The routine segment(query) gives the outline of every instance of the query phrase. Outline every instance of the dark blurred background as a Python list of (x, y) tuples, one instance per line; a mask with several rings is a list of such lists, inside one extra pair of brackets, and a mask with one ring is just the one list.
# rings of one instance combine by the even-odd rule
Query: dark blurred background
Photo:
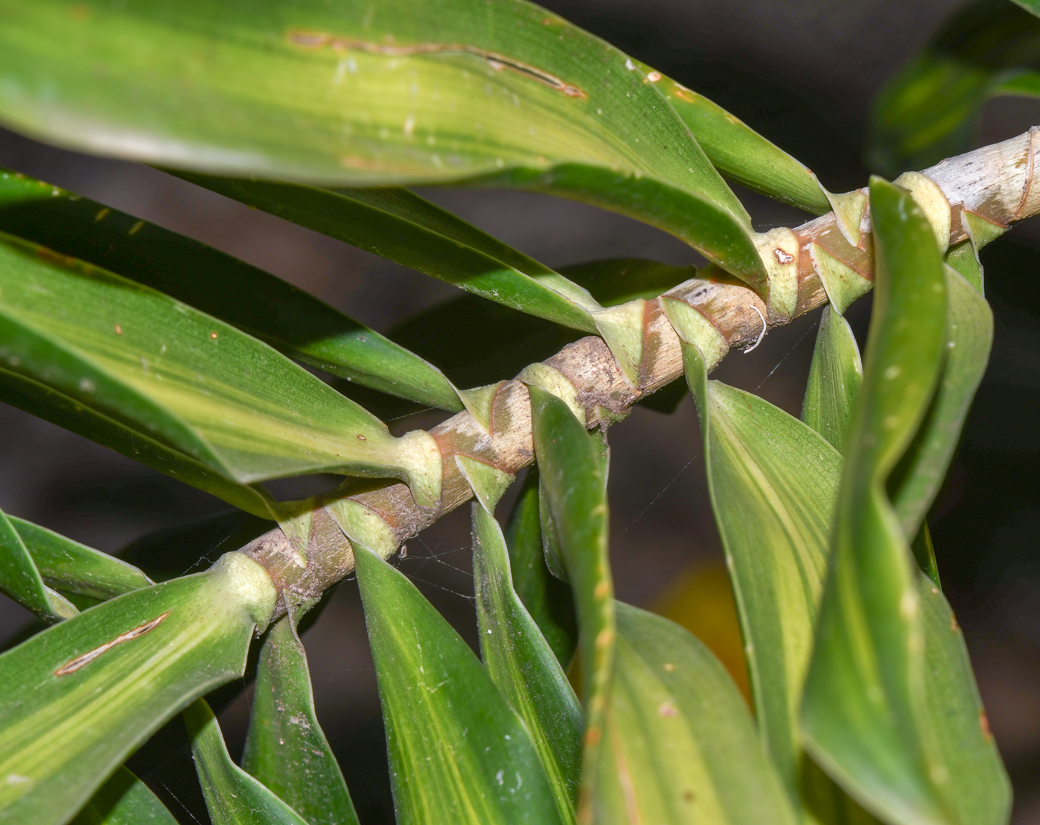
[[(931, 524), (945, 589), (965, 633), (993, 730), (1016, 787), (1015, 825), (1040, 825), (1040, 501), (1040, 227), (1035, 220), (1015, 229), (985, 252), (988, 295), (997, 318), (994, 355), (945, 490), (933, 510)], [(556, 0), (544, 4), (724, 106), (805, 163), (835, 192), (864, 185), (870, 171), (864, 163), (870, 103), (878, 90), (959, 4), (951, 0), (805, 0), (796, 4), (759, 0)], [(382, 332), (453, 295), (451, 287), (140, 166), (72, 154), (0, 131), (0, 165), (38, 177), (209, 243), (289, 280)], [(220, 502), (0, 403), (0, 508), (108, 552), (117, 552), (133, 541), (226, 510)], [(641, 408), (611, 432), (612, 551), (618, 596), (637, 605), (660, 605), (677, 582), (716, 568), (722, 555), (705, 487), (697, 420), (688, 399), (670, 416)], [(378, 700), (356, 584), (340, 585), (306, 638), (319, 713), (366, 825), (392, 821)], [(423, 193), (554, 268), (596, 259), (629, 256), (680, 264), (698, 260), (682, 243), (637, 223), (577, 204), (528, 194), (450, 190)], [(462, 508), (411, 543), (401, 566), (471, 642), (474, 638), (468, 509)], [(795, 415), (800, 407), (818, 317), (815, 313), (769, 335), (754, 353), (730, 355), (715, 377), (762, 395)], [(205, 821), (182, 732), (177, 721), (135, 758), (135, 765), (184, 822)], [(1040, 122), (1040, 104), (1006, 100), (990, 106), (975, 141), (979, 145), (1013, 136)], [(248, 710), (247, 684), (221, 693), (222, 723), (233, 755), (241, 749)], [(801, 223), (805, 216), (749, 193), (745, 200), (758, 229)], [(0, 607), (0, 638), (10, 638), (28, 623), (28, 614), (4, 600)], [(441, 417), (426, 410), (391, 422), (396, 431), (429, 426)], [(232, 527), (219, 523), (195, 556), (231, 540)], [(868, 299), (850, 309), (849, 318), (862, 336), (869, 315)], [(276, 486), (283, 496), (309, 490), (305, 482)], [(162, 547), (199, 540), (175, 534)], [(533, 348), (529, 361), (552, 354)]]

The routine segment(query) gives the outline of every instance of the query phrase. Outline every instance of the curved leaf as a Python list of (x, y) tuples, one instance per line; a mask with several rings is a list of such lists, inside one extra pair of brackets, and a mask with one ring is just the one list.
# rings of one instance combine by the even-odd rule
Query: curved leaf
[(60, 620), (77, 614), (78, 610), (72, 603), (45, 585), (39, 570), (23, 539), (7, 516), (0, 510), (0, 590), (41, 618), (50, 621)]
[(945, 356), (940, 379), (923, 422), (888, 481), (890, 496), (905, 535), (914, 536), (939, 490), (956, 447), (973, 398), (985, 372), (993, 338), (993, 317), (988, 304), (975, 288), (950, 267), (943, 267), (947, 298)]
[(131, 772), (124, 767), (119, 767), (115, 773), (94, 795), (69, 825), (177, 825), (177, 821), (153, 792)]
[(643, 64), (638, 64), (690, 130), (712, 164), (725, 175), (748, 187), (781, 201), (817, 214), (828, 212), (832, 207), (825, 191), (811, 170), (710, 100)]
[(192, 750), (207, 808), (214, 825), (252, 825), (258, 821), (268, 825), (310, 825), (270, 790), (236, 765), (230, 758), (216, 719), (205, 700), (199, 699), (185, 709), (183, 716), (192, 744)]
[(799, 822), (785, 794), (782, 782), (762, 747), (742, 696), (721, 664), (698, 640), (673, 622), (627, 605), (618, 604), (617, 663), (609, 710), (600, 780), (596, 785), (596, 825), (652, 823), (659, 825), (682, 825), (693, 822), (709, 825), (792, 825)]
[(359, 186), (468, 180), (538, 189), (590, 201), (671, 230), (734, 272), (748, 264), (756, 277), (764, 270), (748, 236), (749, 217), (670, 106), (666, 106), (647, 76), (624, 54), (539, 7), (516, 0), (496, 0), (478, 12), (465, 0), (389, 0), (376, 6), (327, 4), (312, 0), (287, 7), (246, 0), (214, 5), (197, 1), (158, 5), (138, 0), (116, 10), (101, 1), (48, 0), (29, 6), (6, 0), (4, 33), (0, 40), (0, 115), (11, 126), (66, 145), (199, 171)]
[(406, 189), (394, 188), (331, 191), (308, 186), (240, 180), (183, 174), (185, 179), (318, 232), (362, 248), (512, 308), (588, 332), (596, 331), (588, 311), (599, 307), (587, 292), (562, 276)]
[(385, 722), (395, 808), (399, 825), (423, 825), (430, 822), (518, 825), (549, 825), (560, 822), (554, 796), (537, 752), (520, 717), (509, 706), (469, 647), (405, 577), (369, 550), (355, 544), (355, 558)]
[(228, 553), (207, 572), (136, 591), (101, 604), (35, 636), (0, 657), (0, 683), (7, 686), (0, 698), (0, 738), (5, 744), (0, 760), (0, 819), (13, 825), (59, 825), (69, 819), (127, 756), (166, 721), (196, 697), (243, 674), (247, 650), (255, 627), (266, 622), (274, 608), (275, 588), (261, 567), (240, 553)]
[(0, 389), (4, 402), (89, 439), (179, 480), (203, 490), (257, 517), (271, 519), (271, 499), (262, 489), (232, 481), (199, 461), (146, 435), (139, 427), (129, 425), (89, 408), (79, 401), (52, 388), (4, 369), (0, 369)]
[(537, 469), (533, 467), (529, 469), (504, 530), (513, 587), (564, 670), (570, 666), (577, 643), (577, 625), (572, 591), (566, 583), (552, 575), (546, 565), (539, 512), (539, 482)]
[(828, 304), (822, 313), (803, 404), (802, 419), (807, 425), (820, 434), (840, 453), (844, 453), (854, 404), (862, 381), (862, 365), (858, 346), (848, 322)]
[(873, 156), (886, 172), (894, 175), (906, 169), (918, 169), (967, 150), (982, 109), (988, 100), (1001, 95), (1040, 95), (1040, 20), (1004, 0), (983, 0), (954, 13), (919, 55), (885, 87), (878, 99), (873, 118)]
[(7, 370), (22, 375), (185, 454), (237, 482), (331, 470), (378, 476), (396, 475), (411, 479), (426, 458), (418, 442), (393, 438), (378, 420), (260, 342), (228, 325), (148, 288), (29, 243), (7, 237), (0, 242), (0, 360)]
[(475, 595), (482, 659), (492, 679), (524, 721), (541, 758), (564, 822), (573, 822), (581, 765), (582, 710), (567, 677), (549, 645), (513, 588), (509, 557), (504, 536), (496, 520), (481, 505), (473, 505)]
[(306, 654), (291, 616), (285, 616), (275, 622), (268, 631), (261, 648), (251, 718), (242, 759), (242, 768), (311, 825), (356, 825), (358, 819), (340, 769), (317, 720)]
[(104, 600), (155, 584), (141, 570), (119, 559), (80, 544), (45, 528), (14, 517), (9, 517), (8, 521), (22, 540), (42, 578), (49, 586), (62, 591)]
[(831, 446), (806, 425), (758, 397), (707, 379), (702, 355), (692, 346), (683, 344), (687, 378), (699, 406), (710, 493), (730, 572), (742, 626), (758, 725), (792, 801), (797, 799), (801, 752), (798, 737), (798, 710), (813, 643), (814, 626), (827, 562), (827, 545), (842, 459)]
[(72, 193), (16, 173), (0, 172), (0, 231), (12, 234), (153, 288), (251, 334), (289, 356), (337, 376), (424, 404), (454, 410), (463, 409), (453, 387), (436, 368), (365, 326), (276, 277), (207, 246)]
[[(830, 569), (820, 612), (817, 639), (802, 706), (802, 725), (807, 747), (821, 765), (861, 804), (896, 825), (984, 825), (1006, 821), (1010, 800), (1007, 779), (995, 748), (980, 720), (982, 712), (960, 635), (927, 614), (938, 608), (922, 604), (921, 588), (941, 608), (942, 596), (912, 566), (908, 543), (886, 494), (887, 480), (924, 419), (940, 374), (946, 347), (946, 279), (931, 227), (908, 193), (875, 178), (870, 188), (877, 284), (862, 387), (857, 404), (839, 496)], [(941, 679), (935, 679), (936, 662), (961, 663)]]
[(536, 386), (529, 386), (535, 452), (539, 473), (543, 535), (552, 534), (547, 546), (556, 548), (572, 587), (580, 632), (579, 640), (583, 672), (583, 702), (585, 709), (585, 736), (578, 821), (585, 821), (594, 799), (594, 789), (599, 777), (604, 729), (614, 669), (616, 633), (612, 581), (608, 554), (607, 458), (601, 434), (589, 433), (564, 401)]

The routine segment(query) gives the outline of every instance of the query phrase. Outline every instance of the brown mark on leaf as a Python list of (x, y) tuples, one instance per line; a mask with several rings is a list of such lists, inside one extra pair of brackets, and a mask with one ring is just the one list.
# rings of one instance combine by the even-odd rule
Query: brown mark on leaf
[(956, 616), (951, 615), (951, 622), (950, 620), (951, 627), (951, 631), (955, 633), (959, 631), (959, 625), (955, 617)]
[(492, 69), (499, 71), (504, 69), (512, 71), (541, 83), (569, 97), (586, 99), (587, 95), (581, 88), (570, 84), (550, 73), (500, 54), (464, 44), (423, 43), (408, 45), (387, 45), (355, 40), (323, 33), (291, 31), (286, 36), (292, 45), (310, 49), (329, 48), (337, 52), (350, 50), (390, 57), (407, 57), (419, 55), (462, 54), (474, 56), (487, 62)]
[(984, 737), (987, 742), (993, 741), (993, 737), (985, 710), (980, 710), (979, 717), (980, 726)]
[(678, 711), (671, 703), (666, 701), (659, 706), (658, 713), (661, 717), (674, 717), (678, 716)]
[(94, 649), (73, 659), (55, 671), (54, 675), (59, 677), (70, 674), (80, 669), (96, 659), (109, 650), (123, 643), (140, 637), (154, 629), (170, 615), (170, 610), (153, 619), (144, 623), (122, 634)]

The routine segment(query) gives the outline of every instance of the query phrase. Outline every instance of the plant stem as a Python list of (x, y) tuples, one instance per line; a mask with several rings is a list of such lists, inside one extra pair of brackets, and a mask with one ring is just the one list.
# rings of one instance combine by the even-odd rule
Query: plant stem
[[(584, 414), (587, 428), (605, 427), (626, 417), (637, 401), (683, 375), (680, 338), (665, 312), (665, 306), (698, 313), (697, 323), (724, 342), (709, 367), (714, 367), (727, 349), (755, 346), (768, 327), (785, 324), (835, 298), (836, 284), (854, 283), (857, 296), (870, 288), (873, 274), (869, 210), (864, 190), (839, 197), (840, 217), (833, 211), (794, 229), (774, 230), (757, 238), (772, 277), (792, 277), (798, 286), (794, 314), (778, 315), (755, 291), (713, 266), (656, 299), (642, 303), (642, 348), (635, 382), (628, 378), (603, 338), (589, 336), (567, 346), (534, 371), (524, 370), (525, 379), (555, 392)], [(243, 548), (269, 571), (281, 594), (284, 588), (302, 599), (314, 598), (353, 569), (353, 551), (328, 506), (345, 501), (368, 517), (345, 528), (349, 538), (386, 555), (474, 495), (455, 458), (467, 457), (512, 475), (534, 461), (529, 395), (524, 381), (516, 379), (498, 384), (491, 398), (487, 427), (466, 410), (430, 430), (441, 452), (442, 486), (437, 507), (419, 507), (405, 484), (392, 483), (338, 499), (333, 495), (316, 502), (306, 550), (307, 566), (301, 569), (293, 542), (277, 527)], [(1040, 130), (1036, 127), (1016, 138), (943, 161), (919, 174), (913, 172), (896, 181), (909, 188), (931, 221), (943, 248), (974, 237), (978, 246), (1016, 221), (1040, 212), (1040, 184), (1033, 172), (1040, 145)], [(987, 228), (988, 237), (979, 239), (980, 226)]]

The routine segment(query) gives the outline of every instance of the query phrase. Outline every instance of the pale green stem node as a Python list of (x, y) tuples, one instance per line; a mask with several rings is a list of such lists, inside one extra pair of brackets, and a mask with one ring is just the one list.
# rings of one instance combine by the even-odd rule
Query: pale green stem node
[(766, 302), (771, 318), (786, 321), (794, 317), (797, 311), (799, 242), (794, 232), (788, 228), (777, 228), (767, 232), (754, 235), (753, 240), (766, 269), (768, 288), (768, 294), (761, 296)]
[(639, 387), (640, 364), (643, 356), (644, 313), (646, 301), (642, 299), (636, 299), (622, 304), (593, 312), (592, 315), (600, 334), (606, 343), (622, 371), (633, 386)]
[(729, 343), (715, 325), (696, 309), (683, 301), (667, 296), (662, 296), (660, 300), (663, 311), (682, 342), (693, 346), (702, 353), (709, 370), (721, 362), (730, 349)]

